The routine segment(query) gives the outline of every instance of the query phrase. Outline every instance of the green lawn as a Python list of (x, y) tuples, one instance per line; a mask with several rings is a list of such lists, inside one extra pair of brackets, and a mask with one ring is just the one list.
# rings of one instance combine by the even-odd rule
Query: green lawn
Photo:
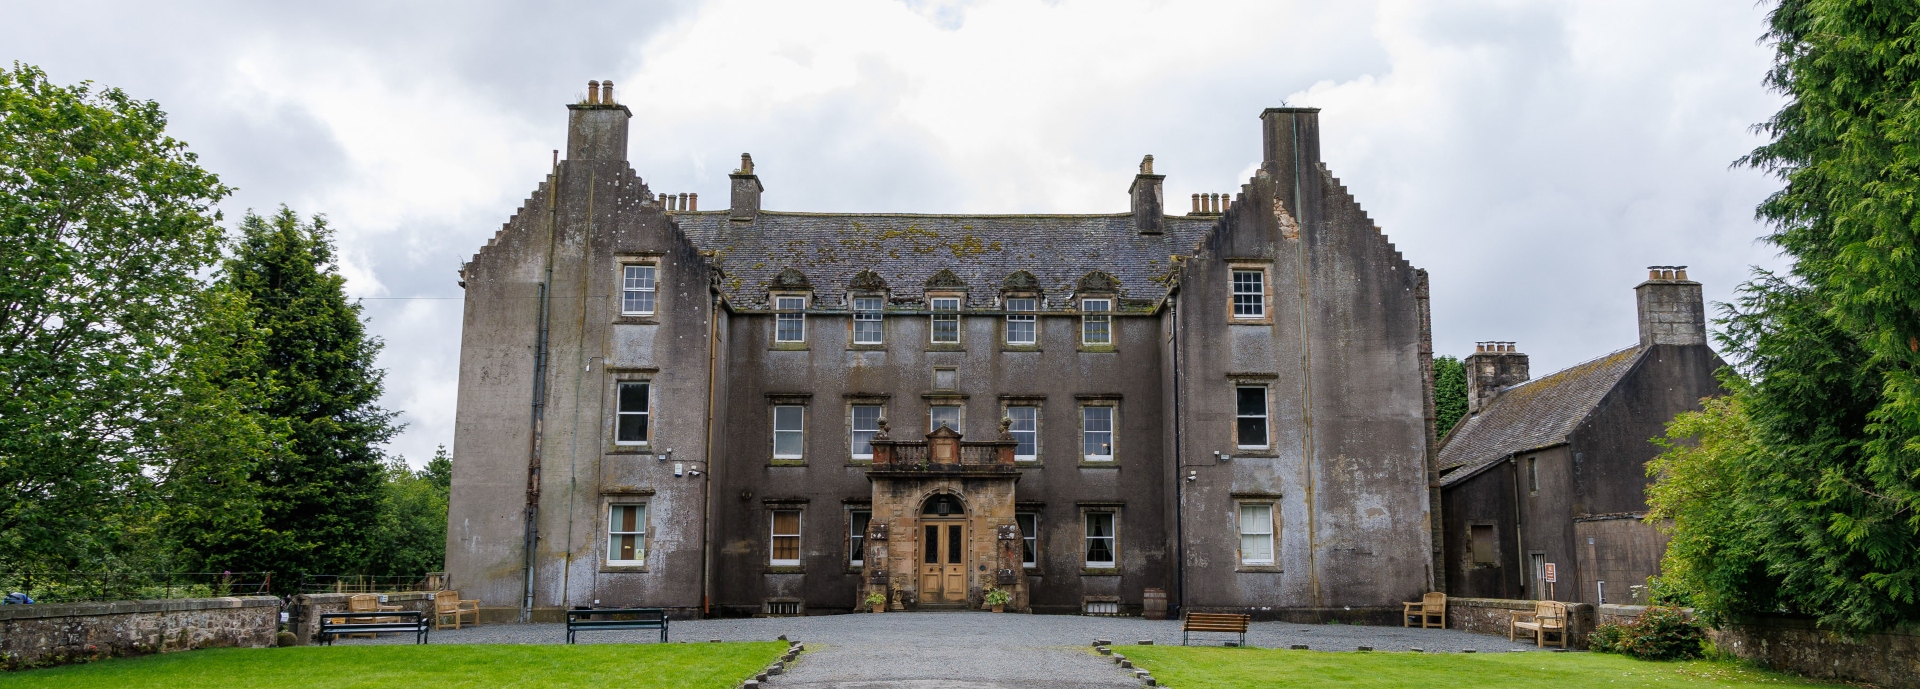
[(116, 689), (173, 688), (212, 688), (497, 687), (676, 687), (726, 689), (753, 675), (785, 651), (785, 642), (547, 645), (422, 645), (309, 647), (201, 650), (0, 674), (0, 689), (51, 687)]
[(1588, 687), (1649, 687), (1683, 689), (1756, 686), (1839, 687), (1750, 669), (1735, 663), (1703, 661), (1661, 663), (1640, 661), (1612, 654), (1539, 652), (1458, 654), (1328, 652), (1210, 647), (1127, 646), (1114, 648), (1139, 667), (1150, 671), (1159, 682), (1175, 689), (1217, 689), (1252, 687), (1418, 687), (1422, 689), (1495, 689), (1506, 687), (1569, 689)]

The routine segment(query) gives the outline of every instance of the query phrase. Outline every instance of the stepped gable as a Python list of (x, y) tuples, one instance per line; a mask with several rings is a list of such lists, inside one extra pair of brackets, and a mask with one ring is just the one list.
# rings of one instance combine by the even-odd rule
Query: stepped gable
[(1449, 485), (1479, 472), (1512, 454), (1561, 444), (1640, 358), (1644, 350), (1636, 345), (1507, 389), (1479, 413), (1462, 420), (1447, 436), (1439, 457), (1442, 485)]
[(1392, 256), (1396, 268), (1412, 269), (1411, 265), (1364, 210), (1353, 195), (1327, 167), (1323, 162), (1318, 167), (1323, 179), (1326, 201), (1324, 208), (1328, 216), (1340, 224), (1350, 226), (1364, 226), (1373, 230), (1373, 236), (1381, 247)]
[(805, 273), (814, 287), (815, 303), (825, 307), (843, 304), (847, 287), (859, 272), (870, 270), (894, 288), (893, 302), (920, 302), (926, 282), (942, 269), (950, 270), (967, 285), (968, 308), (991, 308), (1008, 276), (1019, 270), (1031, 273), (1048, 296), (1046, 309), (1063, 309), (1081, 277), (1098, 270), (1119, 279), (1123, 310), (1149, 310), (1166, 296), (1173, 255), (1190, 255), (1215, 222), (1214, 218), (1165, 217), (1165, 233), (1142, 235), (1129, 214), (1093, 215), (983, 215), (837, 214), (761, 211), (752, 223), (733, 222), (725, 211), (672, 212), (673, 220), (700, 249), (713, 251), (725, 273), (720, 285), (730, 305), (743, 309), (766, 309), (768, 296), (760, 288), (789, 266)]

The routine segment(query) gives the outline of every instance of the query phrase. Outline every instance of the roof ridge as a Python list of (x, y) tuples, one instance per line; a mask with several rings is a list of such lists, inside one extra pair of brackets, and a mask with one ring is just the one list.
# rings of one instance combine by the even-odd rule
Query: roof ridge
[[(759, 215), (809, 217), (914, 217), (937, 218), (1131, 218), (1132, 213), (1105, 213), (1083, 214), (1061, 213), (1017, 213), (997, 214), (975, 213), (918, 213), (896, 212), (830, 212), (780, 211), (760, 210)], [(670, 215), (726, 215), (729, 211), (725, 209), (708, 211), (671, 211)], [(1167, 218), (1186, 218), (1186, 215), (1166, 215)]]
[(1574, 372), (1579, 369), (1619, 355), (1630, 350), (1640, 349), (1642, 345), (1636, 344), (1612, 351), (1571, 365), (1538, 378), (1533, 378), (1503, 389), (1512, 390), (1551, 379)]

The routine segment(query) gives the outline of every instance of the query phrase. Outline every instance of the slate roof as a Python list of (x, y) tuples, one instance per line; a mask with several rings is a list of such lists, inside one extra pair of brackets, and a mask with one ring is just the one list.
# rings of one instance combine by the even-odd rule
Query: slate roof
[(1451, 485), (1512, 454), (1566, 442), (1566, 438), (1632, 366), (1644, 349), (1636, 345), (1507, 389), (1476, 415), (1461, 420), (1440, 451), (1441, 485)]
[(1162, 235), (1142, 235), (1135, 228), (1131, 214), (1093, 215), (990, 215), (836, 214), (760, 211), (754, 223), (733, 222), (726, 211), (673, 212), (674, 221), (699, 249), (715, 251), (724, 275), (721, 290), (735, 308), (758, 309), (766, 306), (768, 284), (784, 269), (792, 267), (804, 274), (814, 291), (814, 302), (830, 309), (841, 305), (851, 279), (862, 270), (873, 270), (885, 280), (895, 302), (918, 302), (928, 279), (943, 269), (950, 269), (968, 285), (968, 308), (990, 308), (1009, 274), (1025, 269), (1037, 277), (1050, 309), (1064, 308), (1079, 280), (1092, 271), (1103, 271), (1120, 280), (1121, 309), (1144, 310), (1165, 296), (1174, 267), (1171, 255), (1192, 256), (1218, 216), (1166, 216)]

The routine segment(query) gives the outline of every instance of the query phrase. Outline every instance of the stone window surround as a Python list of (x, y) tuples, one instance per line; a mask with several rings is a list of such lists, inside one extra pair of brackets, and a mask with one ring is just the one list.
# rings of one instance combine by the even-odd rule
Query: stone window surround
[[(1471, 520), (1464, 525), (1466, 529), (1463, 535), (1467, 557), (1465, 564), (1467, 568), (1472, 569), (1497, 568), (1501, 566), (1500, 555), (1501, 539), (1497, 522), (1489, 520)], [(1492, 546), (1493, 552), (1489, 558), (1482, 560), (1474, 545), (1473, 531), (1476, 526), (1488, 527), (1492, 535), (1489, 541)]]
[[(1114, 315), (1118, 310), (1119, 301), (1116, 295), (1108, 293), (1088, 293), (1075, 296), (1074, 304), (1080, 317), (1078, 342), (1081, 349), (1087, 351), (1112, 351), (1117, 349)], [(1087, 342), (1088, 319), (1095, 314), (1106, 317), (1106, 343), (1091, 343)], [(1106, 310), (1097, 312), (1087, 310), (1086, 306), (1088, 301), (1104, 301), (1107, 305)]]
[[(963, 349), (965, 344), (967, 293), (963, 290), (930, 290), (924, 293), (924, 298), (928, 316), (928, 333), (927, 344), (930, 350), (945, 349)], [(934, 320), (937, 316), (952, 314), (955, 318), (956, 340), (952, 342), (941, 342), (933, 340), (937, 327)], [(936, 299), (956, 299), (956, 308), (952, 311), (936, 311), (933, 304)]]
[[(1236, 534), (1235, 545), (1235, 571), (1249, 573), (1279, 573), (1284, 570), (1279, 566), (1281, 547), (1281, 509), (1279, 503), (1281, 495), (1277, 493), (1255, 492), (1235, 492), (1231, 494), (1236, 508), (1233, 513), (1233, 526)], [(1271, 544), (1272, 564), (1248, 564), (1244, 562), (1239, 543), (1240, 531), (1240, 505), (1266, 505), (1269, 509), (1269, 523)]]
[[(1235, 421), (1225, 428), (1224, 445), (1233, 450), (1223, 453), (1238, 457), (1254, 457), (1271, 458), (1278, 457), (1274, 439), (1275, 435), (1274, 411), (1276, 407), (1274, 386), (1279, 374), (1263, 372), (1231, 372), (1226, 375), (1226, 399)], [(1242, 447), (1238, 445), (1237, 422), (1237, 388), (1254, 386), (1267, 387), (1267, 445), (1263, 447)]]
[(1031, 515), (1035, 528), (1033, 533), (1028, 533), (1022, 528), (1022, 540), (1031, 541), (1035, 558), (1030, 562), (1023, 561), (1023, 568), (1028, 576), (1042, 576), (1040, 565), (1045, 559), (1041, 556), (1042, 547), (1039, 523), (1042, 519), (1043, 511), (1041, 506), (1022, 503), (1016, 503), (1016, 525), (1020, 524), (1017, 518), (1022, 515)]
[[(605, 440), (604, 454), (639, 454), (651, 452), (653, 445), (659, 434), (658, 416), (659, 400), (658, 386), (651, 384), (659, 370), (654, 367), (606, 367), (605, 371), (608, 378), (603, 406), (608, 411), (602, 436)], [(619, 385), (623, 382), (649, 382), (648, 426), (646, 439), (639, 443), (620, 443), (616, 441), (618, 418), (618, 399)]]
[[(634, 324), (651, 325), (659, 323), (659, 314), (665, 311), (671, 291), (660, 287), (664, 274), (663, 253), (650, 251), (622, 251), (612, 254), (610, 272), (613, 277), (612, 322), (616, 324)], [(624, 268), (628, 265), (653, 265), (655, 269), (655, 303), (653, 312), (644, 314), (624, 314), (623, 307)]]
[[(853, 560), (855, 550), (852, 543), (854, 535), (852, 531), (854, 513), (861, 512), (867, 513), (870, 525), (873, 508), (870, 499), (847, 498), (843, 500), (842, 514), (845, 527), (843, 537), (843, 548), (848, 564), (848, 573), (860, 574), (864, 569), (864, 552), (860, 552), (860, 560)], [(861, 550), (864, 550), (865, 532), (859, 535), (863, 544)]]
[(931, 413), (934, 407), (956, 407), (959, 411), (958, 428), (953, 429), (964, 436), (967, 432), (967, 423), (968, 419), (967, 408), (968, 395), (952, 392), (936, 392), (921, 395), (927, 410), (923, 416), (927, 423), (922, 426), (928, 430), (915, 432), (919, 434), (911, 438), (902, 437), (897, 439), (912, 439), (917, 440), (933, 430)]
[[(809, 419), (807, 409), (811, 400), (811, 393), (768, 393), (766, 397), (769, 414), (769, 455), (774, 463), (804, 465), (806, 456), (806, 445), (809, 439), (806, 431)], [(782, 406), (798, 406), (802, 409), (801, 444), (802, 450), (800, 455), (788, 457), (779, 455), (774, 449), (776, 434), (777, 413), (776, 408)]]
[[(1082, 576), (1117, 576), (1121, 574), (1119, 567), (1122, 560), (1122, 540), (1119, 536), (1122, 529), (1124, 502), (1083, 501), (1076, 503), (1079, 519), (1078, 547)], [(1112, 514), (1112, 522), (1111, 550), (1114, 560), (1109, 566), (1096, 566), (1085, 560), (1087, 554), (1086, 529), (1090, 515), (1097, 513)]]
[[(1075, 454), (1079, 459), (1079, 465), (1083, 467), (1109, 468), (1119, 466), (1118, 461), (1120, 457), (1118, 437), (1121, 426), (1119, 407), (1123, 396), (1117, 393), (1085, 393), (1076, 395), (1076, 421), (1077, 433)], [(1088, 407), (1108, 407), (1112, 409), (1110, 421), (1109, 454), (1106, 459), (1088, 459), (1084, 452), (1084, 446), (1086, 438), (1085, 415), (1083, 410)]]
[[(1228, 324), (1245, 325), (1269, 325), (1273, 324), (1274, 302), (1274, 288), (1272, 276), (1273, 261), (1269, 260), (1227, 259), (1227, 288), (1225, 298), (1227, 320)], [(1262, 285), (1263, 315), (1259, 317), (1236, 317), (1234, 313), (1232, 275), (1233, 271), (1259, 271), (1262, 275)]]
[(1022, 395), (1004, 394), (999, 396), (1000, 419), (1011, 418), (1009, 407), (1020, 406), (1034, 407), (1035, 411), (1035, 453), (1031, 458), (1023, 459), (1016, 455), (1016, 462), (1039, 464), (1044, 456), (1044, 408), (1047, 395), (1043, 394)]
[[(1045, 311), (1047, 303), (1042, 293), (1037, 291), (1002, 291), (999, 304), (1004, 313), (999, 319), (999, 332), (997, 337), (1003, 349), (1014, 351), (1029, 351), (1038, 350), (1041, 345), (1043, 312)], [(1009, 343), (1008, 317), (1017, 314), (1033, 316), (1034, 341), (1030, 343)], [(1035, 303), (1035, 310), (1031, 312), (1015, 312), (1007, 309), (1007, 299), (1033, 299)]]
[[(650, 558), (653, 553), (652, 543), (655, 535), (651, 525), (654, 518), (653, 499), (654, 491), (649, 488), (628, 493), (607, 494), (601, 495), (599, 519), (611, 519), (611, 507), (618, 505), (644, 505), (647, 509), (643, 512), (646, 522), (643, 526), (644, 550), (645, 556)], [(607, 559), (610, 553), (598, 552), (599, 571), (603, 573), (645, 573), (650, 571), (644, 560), (641, 564), (614, 564), (620, 562)], [(607, 538), (601, 538), (596, 548), (606, 548), (609, 544)], [(605, 524), (599, 529), (600, 533), (607, 534), (611, 524)]]

